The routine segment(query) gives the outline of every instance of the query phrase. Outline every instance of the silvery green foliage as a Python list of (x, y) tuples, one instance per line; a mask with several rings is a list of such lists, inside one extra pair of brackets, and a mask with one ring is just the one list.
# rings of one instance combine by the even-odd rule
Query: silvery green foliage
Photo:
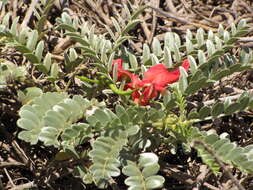
[(8, 45), (12, 46), (15, 48), (31, 63), (36, 66), (39, 71), (47, 75), (51, 79), (55, 80), (58, 76), (59, 70), (60, 72), (60, 68), (57, 63), (52, 63), (51, 54), (47, 53), (44, 59), (43, 52), (45, 48), (44, 40), (39, 40), (41, 36), (42, 31), (48, 12), (53, 4), (53, 0), (50, 0), (45, 3), (45, 7), (44, 11), (42, 15), (36, 14), (39, 20), (38, 22), (37, 29), (33, 30), (26, 26), (21, 28), (19, 25), (19, 17), (17, 17), (13, 20), (10, 26), (10, 14), (6, 14), (3, 19), (2, 23), (0, 25), (0, 36), (6, 36), (9, 42)]
[(139, 159), (138, 162), (128, 161), (126, 166), (123, 167), (122, 172), (129, 177), (125, 180), (125, 184), (129, 186), (129, 190), (133, 189), (144, 190), (148, 190), (160, 188), (162, 187), (165, 180), (162, 176), (158, 175), (156, 175), (160, 168), (160, 167), (158, 163), (158, 157), (153, 153), (143, 153), (139, 155)]
[[(154, 143), (154, 139), (147, 133), (146, 135), (141, 135), (145, 132), (140, 127), (139, 123), (156, 121), (157, 119), (162, 117), (162, 115), (153, 110), (149, 112), (146, 111), (146, 108), (136, 107), (131, 107), (126, 109), (118, 104), (115, 109), (115, 114), (108, 109), (96, 109), (92, 115), (87, 116), (87, 120), (90, 126), (95, 129), (99, 131), (104, 131), (104, 133), (92, 143), (92, 150), (88, 153), (93, 163), (89, 169), (93, 177), (94, 182), (101, 188), (105, 188), (112, 177), (120, 176), (120, 171), (119, 167), (125, 165), (123, 164), (129, 161), (127, 156), (123, 156), (128, 152), (131, 152), (141, 150), (151, 146), (151, 142)], [(148, 184), (153, 184), (153, 180), (159, 180), (161, 186), (163, 183), (162, 177), (155, 176), (154, 178), (148, 180)], [(151, 176), (154, 174), (152, 170), (146, 170), (145, 175)], [(157, 168), (157, 164), (155, 167)], [(158, 167), (159, 170), (159, 164)]]
[(126, 6), (124, 10), (128, 16), (127, 22), (123, 19), (119, 17), (117, 21), (114, 17), (112, 20), (114, 27), (118, 33), (117, 37), (112, 29), (105, 25), (106, 29), (113, 40), (113, 42), (107, 39), (106, 39), (105, 35), (99, 35), (95, 34), (95, 26), (90, 26), (87, 22), (83, 23), (76, 19), (72, 19), (68, 14), (64, 12), (61, 17), (57, 20), (58, 24), (57, 29), (61, 29), (65, 31), (65, 35), (70, 37), (71, 40), (78, 43), (76, 48), (81, 49), (81, 53), (84, 58), (89, 57), (94, 61), (94, 65), (101, 71), (99, 72), (107, 73), (111, 71), (112, 67), (112, 60), (114, 59), (115, 53), (123, 43), (132, 37), (126, 34), (140, 22), (140, 20), (136, 19), (137, 16), (143, 8), (138, 9), (133, 15), (135, 16), (129, 16), (130, 11)]
[(34, 98), (39, 96), (43, 93), (41, 89), (36, 87), (29, 87), (24, 90), (23, 91), (19, 90), (18, 91), (17, 96), (18, 94), (18, 99), (22, 104), (23, 105), (28, 103), (34, 99)]
[[(10, 44), (12, 45), (19, 51), (30, 61), (33, 63), (37, 63), (40, 61), (41, 57), (41, 52), (44, 46), (44, 42), (40, 42), (39, 47), (36, 51), (35, 49), (38, 43), (38, 31), (36, 30), (32, 30), (28, 27), (25, 27), (19, 30), (18, 24), (19, 18), (20, 17), (16, 17), (13, 21), (11, 26), (9, 26), (10, 20), (10, 15), (7, 13), (4, 17), (2, 22), (0, 26), (0, 36), (4, 36), (10, 39)], [(34, 55), (35, 51), (37, 52), (37, 55)]]
[(87, 111), (92, 108), (93, 105), (100, 105), (95, 101), (89, 101), (85, 99), (80, 96), (76, 95), (71, 98), (65, 93), (52, 93), (48, 92), (40, 95), (40, 96), (33, 99), (31, 104), (23, 106), (20, 110), (19, 114), (21, 118), (17, 121), (17, 125), (24, 130), (19, 133), (18, 137), (23, 140), (32, 144), (37, 144), (39, 140), (43, 142), (46, 146), (54, 145), (52, 146), (58, 147), (63, 144), (68, 144), (76, 141), (79, 137), (84, 131), (88, 130), (88, 124), (76, 123), (79, 119), (83, 118)]
[(105, 188), (108, 183), (109, 180), (110, 182), (111, 177), (115, 177), (119, 176), (121, 172), (120, 171), (119, 167), (121, 164), (118, 158), (119, 157), (119, 153), (126, 144), (127, 142), (127, 133), (123, 131), (117, 131), (119, 132), (113, 136), (115, 137), (98, 137), (95, 142), (92, 143), (92, 149), (89, 153), (89, 157), (90, 156), (93, 163), (93, 164), (89, 169), (92, 175), (93, 175), (93, 179), (97, 186), (101, 188)]
[[(200, 140), (207, 144), (214, 152), (218, 157), (222, 161), (227, 164), (233, 165), (234, 166), (242, 171), (246, 173), (253, 173), (253, 146), (251, 145), (244, 147), (240, 147), (236, 145), (236, 143), (230, 141), (226, 134), (217, 135), (211, 131), (205, 132), (207, 131), (200, 131), (196, 128), (193, 128), (191, 132), (191, 137), (190, 135), (189, 139), (192, 143), (195, 140)], [(214, 157), (213, 157), (202, 145), (194, 146), (194, 148), (198, 150), (198, 154), (207, 165), (211, 167), (212, 170), (216, 173), (220, 170), (219, 166), (216, 162)]]
[[(218, 33), (209, 32), (206, 39), (203, 32), (198, 32), (196, 36), (198, 42), (199, 41), (206, 40), (203, 46), (200, 50), (199, 47), (200, 43), (195, 44), (193, 39), (191, 44), (189, 46), (189, 42), (185, 42), (186, 49), (190, 49), (192, 50), (187, 52), (190, 65), (191, 74), (188, 79), (188, 86), (185, 91), (186, 95), (190, 95), (193, 94), (202, 88), (204, 88), (211, 85), (215, 82), (236, 72), (240, 72), (252, 68), (249, 64), (253, 59), (251, 50), (242, 49), (238, 60), (236, 57), (229, 52), (234, 47), (233, 45), (239, 37), (245, 35), (247, 32), (248, 27), (243, 19), (238, 25), (237, 28), (233, 24), (233, 26), (230, 32), (222, 30), (221, 25)], [(229, 35), (226, 34), (229, 33)]]
[(48, 14), (52, 7), (54, 3), (54, 0), (41, 0), (40, 3), (36, 4), (37, 7), (36, 8), (34, 11), (34, 13), (36, 17), (38, 20), (36, 27), (36, 29), (40, 35), (42, 33), (45, 25), (45, 23), (47, 19)]
[(0, 88), (5, 87), (8, 81), (19, 80), (24, 79), (26, 74), (26, 72), (25, 67), (21, 66), (17, 66), (11, 62), (7, 61), (3, 62), (0, 62)]
[[(119, 105), (115, 107), (115, 113), (108, 109), (102, 107), (105, 105), (94, 101), (89, 101), (80, 96), (76, 95), (71, 98), (65, 93), (53, 93), (47, 92), (29, 100), (29, 104), (24, 105), (20, 110), (20, 118), (17, 122), (18, 126), (23, 129), (18, 136), (20, 139), (35, 145), (41, 140), (45, 146), (63, 147), (67, 149), (70, 147), (74, 147), (80, 144), (84, 138), (89, 139), (96, 133), (102, 134), (91, 144), (92, 148), (88, 155), (90, 157), (93, 164), (88, 170), (85, 176), (90, 175), (99, 188), (105, 188), (112, 177), (118, 177), (121, 172), (119, 168), (129, 159), (119, 154), (124, 150), (131, 151), (138, 151), (150, 147), (154, 140), (151, 135), (141, 135), (145, 132), (140, 129), (140, 124), (147, 123), (151, 123), (164, 116), (162, 112), (158, 112), (152, 108), (148, 113), (145, 107), (130, 107), (127, 109)], [(164, 183), (163, 178), (157, 175), (153, 176), (154, 171), (145, 169), (145, 174), (147, 177), (147, 185), (152, 186), (156, 185), (158, 180), (160, 186)], [(78, 122), (81, 118), (86, 118), (87, 122)], [(154, 167), (157, 168), (157, 162)]]
[(160, 42), (154, 38), (151, 48), (146, 44), (143, 45), (143, 50), (142, 55), (140, 58), (142, 63), (142, 67), (163, 63), (167, 68), (174, 68), (181, 64), (182, 60), (188, 59), (190, 63), (190, 72), (189, 76), (182, 80), (180, 85), (185, 95), (189, 96), (199, 91), (199, 90), (210, 86), (216, 82), (236, 72), (240, 72), (251, 68), (250, 64), (253, 59), (252, 51), (248, 48), (244, 48), (239, 51), (239, 58), (231, 53), (231, 49), (235, 46), (233, 44), (237, 41), (239, 37), (243, 36), (248, 33), (248, 27), (245, 20), (241, 20), (236, 27), (233, 23), (231, 26), (231, 30), (227, 31), (220, 25), (218, 32), (209, 31), (207, 36), (202, 28), (198, 30), (196, 36), (193, 35), (190, 30), (187, 31), (184, 44), (176, 33), (170, 32), (166, 33), (164, 39), (164, 44), (163, 49)]
[(245, 92), (236, 100), (232, 102), (229, 97), (225, 99), (227, 100), (223, 101), (218, 101), (214, 103), (211, 105), (206, 105), (202, 107), (199, 111), (193, 110), (189, 113), (188, 118), (191, 119), (204, 119), (209, 116), (214, 118), (217, 117), (222, 114), (229, 115), (233, 114), (237, 112), (242, 111), (248, 108), (252, 108), (253, 106), (252, 107), (253, 104), (252, 93)]
[[(236, 72), (241, 72), (250, 69), (253, 58), (252, 51), (247, 48), (243, 48), (239, 51), (238, 56), (231, 54), (230, 50), (234, 47), (233, 45), (240, 36), (247, 34), (248, 27), (246, 24), (245, 20), (241, 20), (236, 27), (233, 23), (231, 26), (231, 31), (225, 31), (221, 24), (217, 33), (210, 31), (205, 35), (204, 31), (199, 29), (195, 37), (188, 29), (186, 36), (186, 42), (177, 49), (177, 46), (180, 45), (180, 41), (174, 33), (166, 33), (164, 41), (164, 51), (157, 62), (163, 61), (165, 65), (169, 68), (173, 67), (172, 62), (177, 62), (177, 56), (175, 52), (180, 50), (180, 55), (188, 55), (187, 58), (190, 63), (190, 72), (188, 76), (181, 70), (182, 75), (181, 76), (177, 86), (178, 86), (180, 90), (186, 97), (194, 94), (200, 90), (211, 86), (216, 82), (220, 80), (225, 79)], [(222, 114), (229, 115), (252, 106), (251, 94), (245, 93), (237, 100), (232, 102), (231, 101), (221, 102), (217, 101), (214, 105), (205, 106), (198, 111), (194, 109), (189, 113), (189, 119), (203, 119), (208, 116), (217, 117)], [(144, 46), (142, 59), (144, 59), (146, 64), (155, 59), (152, 59), (153, 54), (148, 55), (149, 48)], [(173, 104), (174, 98), (170, 93), (169, 96), (165, 96), (164, 101), (164, 105), (172, 107), (176, 105)], [(157, 59), (160, 56), (156, 55)], [(174, 47), (173, 43), (176, 44)]]

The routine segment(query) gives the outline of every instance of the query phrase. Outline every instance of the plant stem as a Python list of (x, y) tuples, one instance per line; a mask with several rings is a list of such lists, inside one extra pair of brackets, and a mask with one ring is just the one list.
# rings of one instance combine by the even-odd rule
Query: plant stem
[(220, 159), (216, 153), (204, 142), (200, 140), (194, 140), (193, 144), (195, 145), (199, 145), (203, 146), (205, 150), (211, 154), (214, 158), (215, 160), (228, 176), (237, 187), (240, 190), (246, 190), (232, 174), (230, 171)]

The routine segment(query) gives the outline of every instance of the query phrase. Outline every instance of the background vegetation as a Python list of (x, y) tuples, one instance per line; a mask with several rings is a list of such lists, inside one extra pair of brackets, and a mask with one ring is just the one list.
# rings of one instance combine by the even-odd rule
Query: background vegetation
[[(1, 0), (0, 5), (0, 169), (0, 189), (129, 189), (133, 190), (150, 189), (240, 189), (253, 189), (252, 178), (253, 168), (252, 121), (253, 100), (252, 95), (252, 41), (253, 2), (238, 0), (230, 1), (157, 0), (151, 1), (98, 1), (16, 0)], [(175, 71), (177, 78), (174, 82), (166, 82), (166, 91), (156, 89), (155, 78), (147, 81), (147, 72), (159, 64), (163, 64), (170, 72), (162, 76), (168, 76)], [(133, 85), (133, 76), (139, 77), (146, 85)], [(148, 96), (145, 105), (132, 99), (136, 97), (136, 92), (139, 100)], [(116, 59), (123, 59), (122, 68), (116, 63)], [(189, 71), (182, 63), (189, 62)], [(122, 73), (128, 77), (121, 77)], [(154, 78), (159, 75), (153, 74)]]

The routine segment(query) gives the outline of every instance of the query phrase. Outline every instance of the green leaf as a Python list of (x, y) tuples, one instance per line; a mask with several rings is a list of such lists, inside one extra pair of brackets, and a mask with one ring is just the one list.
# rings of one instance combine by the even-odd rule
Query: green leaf
[(45, 74), (49, 72), (52, 64), (51, 56), (52, 57), (50, 53), (47, 53), (43, 62), (43, 64), (46, 69), (46, 73)]
[(17, 27), (19, 19), (19, 17), (18, 17), (14, 18), (14, 19), (11, 26), (10, 31), (12, 35), (16, 37), (17, 35)]
[(38, 21), (37, 23), (37, 27), (36, 27), (39, 33), (41, 33), (43, 31), (45, 24), (45, 23), (47, 19), (47, 15), (42, 15)]
[(224, 42), (227, 43), (228, 43), (228, 42), (230, 39), (230, 33), (228, 31), (224, 31), (223, 36)]
[(210, 57), (215, 51), (215, 47), (212, 41), (211, 40), (207, 40), (206, 43), (208, 55)]
[(134, 162), (131, 164), (129, 164), (122, 169), (122, 171), (125, 175), (130, 176), (134, 176), (140, 172), (138, 168), (135, 164)]
[(190, 70), (192, 74), (195, 74), (197, 70), (197, 64), (195, 60), (192, 56), (188, 56), (188, 58), (190, 65)]
[(188, 119), (198, 119), (199, 118), (199, 114), (195, 109), (191, 111), (188, 115)]
[(241, 106), (239, 103), (232, 103), (234, 104), (230, 104), (224, 111), (226, 115), (230, 115), (234, 113), (235, 113), (235, 112), (240, 110)]
[(162, 52), (162, 50), (160, 42), (157, 38), (154, 38), (152, 44), (152, 49), (153, 53), (157, 56), (161, 56)]
[(240, 30), (244, 28), (244, 26), (245, 28), (247, 24), (245, 19), (241, 19), (238, 24), (237, 26), (237, 30)]
[[(250, 145), (246, 147), (240, 147), (235, 144), (237, 143), (230, 142), (230, 140), (229, 139), (224, 137), (224, 133), (219, 136), (213, 133), (209, 133), (212, 131), (204, 132), (206, 131), (199, 131), (199, 129), (195, 127), (194, 127), (191, 132), (192, 140), (200, 140), (205, 142), (208, 147), (218, 155), (222, 162), (223, 162), (230, 165), (235, 166), (242, 171), (246, 172), (247, 173), (251, 173), (253, 172), (252, 167), (249, 167), (249, 165), (252, 161), (253, 149), (252, 145)], [(207, 152), (203, 146), (193, 146), (198, 150), (198, 154), (206, 164), (208, 164), (216, 174), (219, 170), (219, 166), (211, 154)]]
[(215, 80), (219, 80), (224, 77), (230, 74), (230, 70), (228, 69), (224, 69), (214, 74), (211, 78), (211, 79)]
[(121, 34), (122, 36), (126, 34), (126, 33), (132, 29), (138, 24), (142, 21), (138, 19), (135, 20), (133, 20), (128, 23), (124, 29)]
[(121, 29), (120, 25), (117, 20), (113, 17), (111, 17), (111, 20), (115, 28), (118, 33), (121, 33)]
[(27, 142), (29, 142), (33, 145), (37, 143), (38, 142), (38, 138), (35, 136), (34, 135), (31, 130), (31, 132), (23, 131), (22, 131), (18, 134), (18, 138), (23, 140)]
[(229, 67), (230, 73), (238, 72), (241, 66), (241, 64), (234, 64)]
[(208, 40), (213, 41), (214, 39), (214, 34), (212, 30), (209, 30), (208, 33)]
[(98, 120), (99, 121), (102, 123), (106, 123), (105, 124), (109, 122), (110, 121), (110, 117), (106, 112), (99, 109), (97, 109), (94, 114), (94, 115)]
[(27, 40), (29, 30), (26, 26), (24, 29), (23, 27), (19, 35), (18, 36), (18, 42), (23, 45), (25, 45), (25, 44)]
[(113, 82), (116, 83), (118, 79), (118, 64), (115, 64), (113, 67)]
[(78, 57), (78, 56), (74, 48), (70, 48), (69, 51), (69, 58), (71, 62), (75, 61)]
[(180, 54), (179, 48), (175, 43), (174, 46), (173, 50), (176, 62), (179, 62), (177, 63), (181, 62), (181, 58), (182, 56)]
[(167, 32), (166, 34), (165, 32), (164, 42), (164, 46), (167, 47), (172, 51), (174, 51), (174, 44), (173, 46), (175, 39), (174, 38), (174, 34), (171, 32)]
[(24, 56), (32, 63), (39, 63), (39, 61), (38, 57), (31, 53), (24, 53)]
[[(32, 99), (32, 102), (28, 105), (24, 105), (19, 112), (21, 118), (17, 121), (17, 125), (21, 128), (26, 130), (22, 131), (19, 137), (23, 140), (32, 144), (36, 144), (39, 140), (43, 142), (46, 147), (52, 145), (58, 148), (62, 139), (69, 142), (64, 142), (67, 143), (78, 142), (79, 138), (83, 138), (78, 136), (81, 131), (83, 135), (85, 134), (90, 135), (82, 132), (85, 132), (87, 128), (87, 125), (72, 124), (76, 122), (83, 117), (83, 113), (92, 105), (97, 103), (95, 102), (93, 103), (81, 97), (76, 95), (71, 99), (64, 93), (44, 93)], [(27, 136), (28, 133), (32, 137)]]
[(35, 51), (35, 55), (38, 59), (39, 63), (40, 62), (42, 58), (42, 54), (44, 49), (44, 42), (42, 41), (40, 41), (37, 46)]
[(188, 29), (187, 29), (186, 33), (186, 37), (190, 40), (194, 39), (193, 38), (192, 32)]
[(199, 117), (200, 119), (204, 119), (205, 117), (209, 116), (211, 112), (211, 108), (207, 106), (205, 106), (201, 108), (199, 112)]
[(123, 167), (122, 171), (125, 175), (130, 176), (125, 180), (125, 184), (129, 186), (128, 190), (129, 189), (151, 189), (155, 189), (163, 186), (163, 184), (165, 181), (163, 177), (162, 176), (154, 175), (159, 171), (158, 158), (155, 154), (151, 153), (141, 153), (138, 162), (138, 164), (132, 161), (127, 161), (127, 165)]
[[(127, 130), (128, 136), (132, 136), (137, 134), (139, 132), (140, 128), (138, 125), (133, 125), (127, 128)], [(122, 122), (122, 119), (121, 120)], [(129, 123), (129, 120), (128, 121)]]
[(164, 177), (160, 176), (151, 176), (149, 177), (145, 180), (147, 189), (153, 189), (160, 188), (164, 185), (163, 184), (165, 181)]
[(197, 43), (199, 47), (203, 45), (204, 41), (204, 30), (201, 28), (200, 27), (197, 31), (196, 37), (197, 41)]
[(175, 43), (177, 46), (178, 47), (182, 46), (181, 45), (181, 41), (180, 36), (176, 33), (174, 33), (174, 37)]
[(58, 77), (59, 69), (59, 67), (57, 63), (54, 63), (51, 65), (50, 76), (51, 77), (55, 79)]
[(73, 26), (66, 24), (59, 24), (56, 28), (56, 30), (62, 29), (72, 32), (76, 32), (76, 30)]
[(65, 12), (63, 12), (61, 16), (61, 18), (63, 22), (64, 23), (70, 25), (72, 25), (72, 20), (70, 16)]
[(29, 102), (36, 97), (40, 96), (43, 93), (41, 89), (36, 87), (29, 87), (27, 88), (23, 91), (19, 90), (18, 93), (18, 100), (22, 102), (23, 105)]
[(141, 167), (146, 167), (153, 164), (158, 162), (158, 158), (157, 155), (156, 155), (153, 153), (142, 153), (140, 156), (139, 160), (139, 164), (137, 164)]
[(158, 164), (154, 164), (152, 165), (146, 166), (142, 171), (143, 176), (146, 178), (150, 177), (150, 176), (154, 175), (159, 171), (160, 167)]
[(245, 107), (248, 107), (250, 100), (249, 96), (248, 95), (242, 96), (244, 95), (241, 95), (238, 100), (238, 102), (240, 106), (240, 111), (244, 111), (243, 110), (247, 108)]
[(136, 58), (135, 55), (134, 55), (130, 53), (129, 54), (129, 58), (130, 64), (132, 69), (136, 70), (138, 67), (138, 63)]
[(132, 176), (130, 177), (125, 180), (125, 184), (129, 186), (132, 186), (132, 188), (138, 188), (143, 189), (143, 186), (141, 185), (142, 181), (143, 180), (141, 176)]
[(200, 89), (204, 87), (207, 81), (207, 78), (206, 77), (202, 77), (197, 81), (190, 82), (190, 83), (186, 89), (185, 92), (187, 94), (193, 94), (195, 93)]
[(6, 25), (6, 28), (9, 28), (9, 25), (11, 13), (9, 12), (5, 14), (3, 18), (2, 23), (5, 27)]
[(159, 60), (156, 55), (152, 54), (151, 53), (151, 57), (152, 65), (154, 65), (159, 64)]
[(25, 46), (18, 44), (16, 45), (15, 43), (14, 47), (20, 52), (24, 54), (25, 53), (31, 53), (30, 49), (29, 49)]
[(213, 105), (211, 113), (213, 117), (216, 117), (222, 113), (223, 113), (224, 109), (224, 104), (220, 102), (216, 103), (215, 105)]
[(168, 68), (172, 68), (173, 66), (173, 64), (171, 52), (169, 48), (167, 47), (165, 47), (164, 50), (164, 65)]
[(188, 84), (187, 77), (188, 75), (184, 68), (180, 66), (179, 68), (180, 72), (179, 87), (179, 89), (182, 93), (185, 92), (186, 88), (187, 90)]
[(115, 53), (114, 51), (110, 56), (107, 64), (107, 69), (108, 73), (110, 73), (112, 69), (112, 64), (114, 59)]
[(89, 43), (85, 40), (80, 37), (72, 36), (70, 38), (74, 41), (79, 43), (84, 46), (89, 46)]
[(37, 30), (33, 30), (31, 33), (30, 35), (29, 33), (28, 40), (26, 46), (28, 48), (32, 51), (35, 49), (38, 39), (38, 31)]
[(186, 41), (185, 46), (186, 44), (186, 50), (187, 54), (190, 54), (194, 49), (193, 45), (191, 41), (192, 40), (189, 40), (186, 36)]
[(219, 38), (220, 37), (222, 37), (224, 32), (224, 28), (222, 24), (219, 24), (218, 31)]
[(203, 51), (202, 50), (198, 50), (198, 55), (199, 63), (200, 65), (206, 63), (206, 57)]
[(215, 36), (216, 49), (221, 50), (222, 48), (222, 40), (217, 36)]
[(105, 27), (107, 31), (110, 35), (114, 42), (115, 40), (116, 42), (116, 37), (112, 30), (106, 25), (103, 26)]
[(144, 64), (150, 59), (150, 51), (149, 47), (145, 42), (143, 46), (142, 60)]

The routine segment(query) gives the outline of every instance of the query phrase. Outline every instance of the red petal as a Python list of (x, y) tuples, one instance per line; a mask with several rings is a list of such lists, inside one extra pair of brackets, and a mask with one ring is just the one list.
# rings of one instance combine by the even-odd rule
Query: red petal
[[(151, 67), (144, 75), (144, 81), (146, 81), (151, 83), (155, 85), (156, 90), (161, 91), (162, 91), (164, 87), (168, 84), (174, 83), (175, 82), (179, 79), (180, 75), (180, 73), (179, 69), (175, 69), (174, 71), (168, 71), (164, 64), (158, 64), (156, 65)], [(187, 72), (189, 68), (189, 64), (188, 60), (184, 60), (182, 64), (182, 66)]]
[(187, 71), (189, 70), (190, 65), (188, 60), (186, 60), (188, 59), (184, 60), (181, 66)]
[(113, 65), (118, 64), (118, 69), (122, 69), (122, 65), (123, 61), (122, 59), (117, 59), (112, 61), (112, 66), (115, 66)]
[(152, 99), (156, 97), (157, 97), (158, 94), (153, 85), (146, 87), (143, 92), (143, 98), (141, 103), (144, 104), (148, 104), (151, 98)]
[(161, 87), (165, 87), (166, 85), (174, 82), (178, 80), (179, 78), (179, 74), (180, 74), (178, 69), (171, 72), (167, 70), (167, 68), (162, 64), (157, 64), (149, 69), (144, 75), (144, 81), (150, 81), (148, 82), (155, 84), (153, 85), (157, 85)]
[(112, 64), (113, 68), (116, 63), (118, 66), (118, 80), (120, 80), (124, 77), (127, 77), (131, 79), (131, 76), (134, 75), (130, 72), (126, 70), (124, 70), (122, 65), (123, 61), (122, 59), (115, 59), (117, 60), (113, 60)]

